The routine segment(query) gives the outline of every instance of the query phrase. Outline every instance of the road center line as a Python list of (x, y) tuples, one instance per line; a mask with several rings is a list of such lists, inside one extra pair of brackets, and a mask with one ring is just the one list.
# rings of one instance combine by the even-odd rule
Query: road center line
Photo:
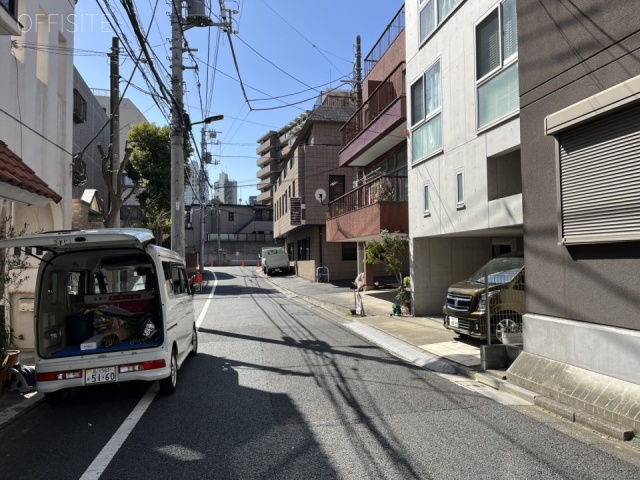
[(94, 460), (82, 476), (80, 480), (98, 480), (120, 448), (124, 443), (152, 402), (158, 392), (158, 385), (154, 382), (116, 432)]

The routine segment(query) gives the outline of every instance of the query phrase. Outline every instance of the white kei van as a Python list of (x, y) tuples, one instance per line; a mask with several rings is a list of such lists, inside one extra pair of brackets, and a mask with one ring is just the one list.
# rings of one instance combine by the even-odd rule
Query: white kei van
[(59, 231), (0, 240), (0, 248), (9, 248), (7, 254), (27, 255), (40, 260), (36, 286), (34, 314), (36, 381), (37, 391), (43, 391), (48, 402), (54, 404), (66, 400), (72, 388), (132, 380), (159, 381), (160, 391), (173, 394), (177, 385), (177, 373), (187, 356), (197, 354), (198, 342), (191, 291), (183, 259), (175, 252), (155, 245), (153, 233), (144, 229), (104, 229), (100, 230)]

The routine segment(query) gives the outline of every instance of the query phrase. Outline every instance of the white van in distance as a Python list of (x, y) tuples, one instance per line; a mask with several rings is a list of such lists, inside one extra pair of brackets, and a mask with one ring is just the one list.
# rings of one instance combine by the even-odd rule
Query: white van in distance
[(155, 245), (153, 234), (146, 229), (103, 229), (99, 230), (53, 232), (3, 239), (0, 248), (8, 248), (6, 255), (27, 255), (40, 260), (36, 286), (34, 315), (36, 384), (37, 390), (43, 392), (49, 403), (56, 404), (66, 399), (71, 389), (99, 384), (137, 380), (159, 381), (161, 392), (173, 394), (177, 385), (177, 373), (188, 355), (196, 355), (198, 343), (191, 291), (183, 259), (175, 252)]

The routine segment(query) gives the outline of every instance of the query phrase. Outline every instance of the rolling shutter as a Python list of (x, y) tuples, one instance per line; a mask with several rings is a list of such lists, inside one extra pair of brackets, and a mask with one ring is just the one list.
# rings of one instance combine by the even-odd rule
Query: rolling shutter
[(559, 134), (560, 150), (559, 154), (560, 196), (562, 221), (561, 230), (562, 244), (573, 244), (640, 240), (640, 107), (635, 106)]

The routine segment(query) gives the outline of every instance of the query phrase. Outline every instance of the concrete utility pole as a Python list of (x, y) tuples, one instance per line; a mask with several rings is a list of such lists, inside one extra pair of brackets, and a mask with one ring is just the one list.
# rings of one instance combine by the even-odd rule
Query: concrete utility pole
[(183, 90), (183, 54), (186, 50), (183, 46), (183, 31), (196, 26), (201, 27), (220, 26), (226, 31), (232, 31), (232, 25), (231, 14), (239, 12), (225, 9), (224, 2), (221, 2), (221, 23), (214, 23), (207, 14), (207, 9), (204, 0), (192, 0), (188, 2), (188, 14), (186, 19), (182, 19), (182, 0), (171, 0), (171, 23), (172, 29), (171, 48), (172, 94), (173, 98), (172, 107), (171, 156), (171, 249), (178, 253), (181, 257), (185, 258), (185, 222), (184, 199), (184, 134), (186, 129), (197, 123), (208, 123), (223, 116), (211, 117), (203, 122), (195, 122), (185, 125), (185, 121), (189, 115), (184, 115)]
[(199, 186), (200, 204), (201, 204), (200, 211), (200, 258), (199, 265), (201, 272), (204, 268), (205, 238), (205, 211), (207, 200), (205, 196), (206, 166), (207, 153), (206, 134), (206, 129), (204, 126), (201, 131), (201, 154)]
[(363, 102), (362, 93), (362, 62), (361, 43), (361, 39), (360, 35), (357, 35), (356, 48), (356, 54), (355, 77), (356, 99), (356, 106), (358, 110), (361, 107)]
[[(109, 54), (111, 66), (110, 93), (110, 111), (111, 115), (110, 132), (111, 153), (110, 160), (110, 170), (111, 182), (114, 192), (118, 192), (118, 184), (121, 180), (118, 176), (120, 164), (120, 137), (119, 106), (120, 102), (119, 83), (120, 78), (119, 71), (119, 39), (113, 36), (111, 53)], [(114, 213), (112, 226), (117, 228), (120, 227), (120, 210)], [(112, 206), (115, 200), (109, 196), (109, 208), (113, 208)]]
[(181, 0), (171, 0), (172, 6), (171, 18), (172, 34), (171, 44), (172, 68), (172, 93), (173, 97), (172, 110), (171, 156), (171, 249), (184, 258), (185, 254), (184, 227), (184, 153), (183, 144), (184, 140), (183, 133), (183, 41), (182, 28), (180, 22), (182, 4)]

